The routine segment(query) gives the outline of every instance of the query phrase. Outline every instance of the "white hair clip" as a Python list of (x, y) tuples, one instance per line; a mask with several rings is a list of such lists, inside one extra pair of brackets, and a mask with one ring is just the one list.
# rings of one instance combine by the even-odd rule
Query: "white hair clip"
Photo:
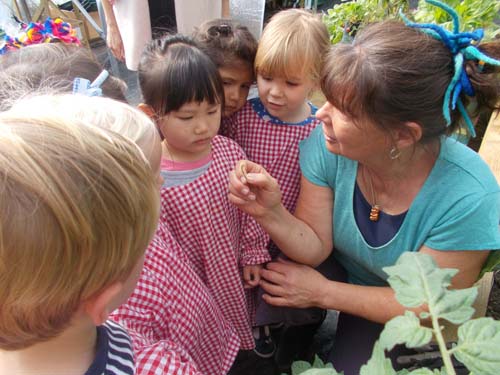
[(81, 94), (87, 96), (102, 96), (102, 91), (101, 86), (109, 76), (109, 72), (107, 70), (103, 70), (96, 78), (92, 83), (87, 79), (78, 77), (74, 79), (73, 84), (73, 94)]

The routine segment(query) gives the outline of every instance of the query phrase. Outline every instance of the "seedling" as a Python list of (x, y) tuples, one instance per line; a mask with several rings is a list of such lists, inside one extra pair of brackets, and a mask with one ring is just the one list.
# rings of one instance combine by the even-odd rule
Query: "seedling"
[[(472, 305), (477, 295), (477, 287), (458, 290), (448, 290), (452, 278), (458, 271), (454, 269), (439, 269), (430, 255), (417, 252), (407, 252), (402, 254), (394, 266), (383, 268), (388, 276), (388, 282), (395, 292), (397, 300), (405, 307), (412, 308), (427, 306), (427, 311), (418, 315), (411, 311), (406, 311), (404, 315), (398, 316), (387, 322), (384, 329), (374, 347), (371, 359), (360, 369), (360, 375), (456, 375), (452, 362), (452, 357), (465, 365), (472, 375), (498, 375), (500, 367), (500, 321), (496, 321), (491, 318), (481, 318), (470, 320), (474, 312)], [(405, 370), (395, 371), (390, 360), (385, 357), (385, 350), (391, 350), (396, 344), (404, 344), (409, 348), (418, 348), (429, 344), (433, 338), (437, 342), (444, 366), (440, 369), (433, 370), (422, 368), (411, 371)], [(295, 362), (292, 367), (292, 375), (341, 375), (329, 364), (325, 365), (318, 358), (313, 365), (306, 362)], [(443, 337), (441, 323), (443, 319), (458, 326), (458, 341), (448, 349)], [(423, 319), (431, 321), (431, 327), (420, 325)]]

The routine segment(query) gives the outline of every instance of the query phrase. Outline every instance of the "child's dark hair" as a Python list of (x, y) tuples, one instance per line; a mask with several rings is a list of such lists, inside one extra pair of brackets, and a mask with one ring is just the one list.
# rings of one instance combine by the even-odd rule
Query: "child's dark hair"
[[(103, 68), (86, 48), (63, 43), (46, 43), (24, 47), (18, 50), (11, 51), (4, 55), (0, 56), (0, 110), (7, 110), (16, 99), (35, 92), (40, 93), (72, 93), (74, 78), (79, 77), (93, 81), (102, 72)], [(119, 79), (109, 76), (101, 86), (103, 96), (120, 101), (127, 102), (123, 92), (126, 88), (125, 83)]]
[[(321, 83), (322, 90), (330, 103), (355, 121), (367, 120), (388, 131), (395, 128), (406, 129), (405, 122), (415, 122), (421, 126), (423, 131), (421, 142), (425, 143), (456, 130), (462, 117), (458, 110), (452, 111), (450, 127), (443, 116), (443, 98), (454, 74), (454, 64), (452, 54), (442, 41), (436, 39), (415, 28), (411, 28), (398, 21), (384, 21), (365, 27), (356, 37), (352, 44), (340, 43), (332, 47), (324, 65)], [(498, 99), (500, 95), (500, 80), (494, 71), (480, 70), (477, 61), (470, 60), (466, 64), (467, 73), (476, 94), (477, 108), (499, 108)], [(462, 93), (461, 97), (466, 107), (470, 99)]]
[(242, 61), (248, 64), (253, 70), (253, 66), (257, 49), (257, 41), (247, 28), (228, 19), (216, 19), (205, 22), (195, 29), (193, 36), (202, 49), (214, 62), (218, 68), (226, 66), (238, 66)]
[(160, 39), (154, 40), (147, 45), (141, 57), (138, 73), (140, 86), (145, 104), (151, 106), (158, 117), (180, 108), (185, 104), (192, 101), (201, 102), (205, 100), (211, 104), (220, 104), (224, 107), (224, 92), (221, 78), (215, 65), (207, 55), (201, 51), (191, 38), (181, 35), (171, 35)]

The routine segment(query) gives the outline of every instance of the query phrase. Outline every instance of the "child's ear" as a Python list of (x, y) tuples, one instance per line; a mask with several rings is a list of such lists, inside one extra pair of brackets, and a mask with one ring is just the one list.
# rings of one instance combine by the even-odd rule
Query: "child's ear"
[(119, 282), (115, 282), (104, 289), (100, 292), (91, 297), (84, 302), (82, 307), (84, 312), (88, 315), (96, 326), (102, 325), (106, 321), (108, 317), (111, 312), (111, 306), (113, 306), (113, 302), (119, 295), (123, 289), (123, 283)]
[(144, 103), (140, 103), (138, 106), (139, 111), (140, 110), (153, 120), (153, 121), (156, 120), (155, 112), (151, 106)]

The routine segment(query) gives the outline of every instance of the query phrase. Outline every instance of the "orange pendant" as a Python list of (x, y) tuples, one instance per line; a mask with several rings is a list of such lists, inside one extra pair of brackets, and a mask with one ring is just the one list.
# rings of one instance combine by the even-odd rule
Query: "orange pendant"
[(380, 208), (378, 205), (373, 205), (370, 211), (370, 215), (369, 218), (370, 220), (375, 222), (378, 221), (379, 218)]

